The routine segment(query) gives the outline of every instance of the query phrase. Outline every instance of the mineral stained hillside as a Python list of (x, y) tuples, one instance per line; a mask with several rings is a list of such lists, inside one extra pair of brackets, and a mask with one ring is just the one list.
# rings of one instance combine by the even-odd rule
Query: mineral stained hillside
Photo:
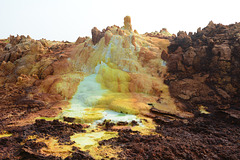
[(112, 26), (100, 31), (95, 26), (92, 30), (92, 38), (86, 37), (79, 37), (75, 43), (68, 42), (50, 41), (44, 39), (35, 40), (28, 36), (11, 36), (7, 39), (0, 39), (0, 155), (0, 159), (145, 159), (240, 159), (240, 62), (240, 23), (231, 24), (227, 26), (210, 22), (206, 28), (200, 29), (195, 33), (180, 32), (176, 35), (172, 35), (164, 28), (159, 32), (140, 34), (132, 28), (130, 16), (125, 16), (124, 27)]

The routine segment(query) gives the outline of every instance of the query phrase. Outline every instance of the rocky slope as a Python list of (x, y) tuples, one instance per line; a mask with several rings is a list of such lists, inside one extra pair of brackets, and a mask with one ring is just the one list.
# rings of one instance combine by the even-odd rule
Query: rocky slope
[[(28, 117), (31, 112), (33, 112), (35, 117), (45, 113), (51, 115), (57, 114), (59, 109), (53, 104), (57, 104), (59, 105), (66, 95), (63, 93), (59, 94), (56, 90), (58, 89), (57, 84), (59, 84), (63, 81), (70, 81), (65, 75), (71, 71), (71, 66), (66, 62), (74, 45), (74, 44), (66, 42), (53, 42), (42, 39), (40, 40), (34, 40), (29, 37), (21, 36), (13, 37), (15, 36), (11, 36), (7, 39), (1, 41), (0, 62), (1, 63), (0, 68), (1, 98), (1, 127), (6, 127), (7, 123), (16, 124), (14, 123), (25, 124), (18, 120)], [(78, 84), (81, 78), (76, 78), (76, 81), (71, 81), (71, 87)], [(72, 89), (67, 93), (69, 95), (73, 94), (76, 90)], [(31, 122), (31, 119), (24, 122)], [(66, 90), (70, 88), (65, 87)], [(53, 109), (50, 109), (52, 105)]]
[(203, 106), (208, 107), (210, 111), (220, 113), (225, 116), (226, 119), (228, 117), (238, 122), (240, 113), (239, 111), (240, 97), (240, 84), (239, 86), (240, 78), (240, 51), (240, 23), (232, 24), (228, 26), (220, 24), (215, 24), (211, 21), (206, 27), (201, 30), (200, 27), (195, 34), (189, 33), (187, 36), (186, 32), (179, 32), (176, 38), (173, 40), (168, 48), (168, 53), (165, 52), (162, 56), (167, 62), (169, 75), (167, 75), (165, 81), (170, 87), (171, 95), (184, 102), (188, 105), (188, 110), (196, 110), (198, 107)]
[(238, 23), (227, 26), (210, 22), (208, 26), (202, 30), (198, 29), (197, 33), (188, 35), (184, 32), (179, 32), (177, 36), (170, 34), (165, 28), (158, 32), (146, 33), (142, 35), (132, 28), (130, 16), (125, 16), (123, 27), (111, 26), (101, 31), (94, 27), (92, 31), (92, 38), (86, 37), (79, 37), (75, 43), (43, 40), (34, 40), (28, 36), (11, 36), (7, 39), (0, 40), (0, 130), (0, 159), (240, 159), (239, 148), (239, 114), (239, 87), (240, 39)]

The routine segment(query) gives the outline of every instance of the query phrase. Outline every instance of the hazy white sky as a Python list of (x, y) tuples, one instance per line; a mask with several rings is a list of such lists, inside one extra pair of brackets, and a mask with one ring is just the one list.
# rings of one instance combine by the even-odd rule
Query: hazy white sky
[(10, 34), (29, 35), (35, 39), (45, 38), (51, 40), (62, 40), (75, 41), (78, 36), (91, 36), (91, 29), (95, 26), (101, 30), (109, 26), (114, 25), (123, 26), (123, 19), (126, 15), (130, 15), (132, 18), (133, 29), (135, 29), (140, 33), (151, 32), (156, 30), (158, 31), (162, 28), (167, 28), (170, 33), (176, 33), (180, 30), (195, 32), (198, 27), (205, 27), (211, 19), (215, 23), (229, 24), (231, 23), (240, 22), (240, 17), (239, 0), (229, 0), (225, 1), (219, 0), (203, 0), (201, 1), (187, 0), (121, 0), (117, 1), (113, 0), (0, 0), (0, 38), (7, 38)]

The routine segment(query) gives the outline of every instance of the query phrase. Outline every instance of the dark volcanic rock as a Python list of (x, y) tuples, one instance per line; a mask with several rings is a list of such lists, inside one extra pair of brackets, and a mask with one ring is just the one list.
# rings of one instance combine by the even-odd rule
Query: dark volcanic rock
[(150, 159), (148, 160), (170, 159), (174, 160), (175, 159), (236, 159), (236, 160), (240, 158), (239, 148), (240, 146), (238, 142), (239, 140), (239, 129), (240, 131), (239, 125), (229, 124), (219, 119), (198, 117), (191, 120), (190, 119), (190, 123), (185, 124), (181, 123), (173, 125), (168, 124), (172, 122), (168, 122), (165, 118), (161, 120), (161, 125), (156, 127), (156, 132), (160, 133), (160, 135), (143, 135), (129, 131), (123, 131), (119, 132), (119, 137), (106, 140), (99, 142), (100, 145), (112, 145), (113, 147), (117, 146), (123, 149), (117, 158), (118, 159)]
[(240, 72), (240, 29), (240, 23), (233, 24), (229, 25), (215, 24), (211, 21), (208, 26), (202, 29), (198, 29), (197, 33), (187, 35), (186, 32), (179, 32), (177, 36), (168, 48), (169, 50), (167, 61), (168, 71), (170, 73), (166, 78), (165, 82), (169, 84), (171, 93), (174, 97), (196, 109), (197, 106), (202, 105), (212, 107), (214, 111), (220, 108), (230, 108), (224, 106), (229, 106), (238, 110), (240, 110), (240, 84), (239, 86), (240, 78), (239, 74)]
[[(76, 133), (86, 132), (81, 124), (70, 124), (61, 122), (57, 120), (47, 121), (42, 119), (37, 121), (33, 124), (24, 126), (8, 128), (8, 132), (13, 134), (13, 136), (9, 137), (0, 138), (0, 159), (30, 159), (28, 160), (37, 159), (44, 159), (50, 160), (55, 159), (57, 160), (62, 158), (44, 154), (40, 152), (41, 148), (48, 146), (45, 143), (41, 142), (36, 142), (35, 139), (29, 139), (28, 136), (35, 136), (45, 138), (53, 137), (58, 139), (59, 144), (72, 145), (74, 142), (70, 140), (70, 136)], [(73, 154), (65, 159), (92, 159), (90, 155), (86, 152), (81, 151), (77, 150), (73, 150)]]
[(92, 41), (94, 45), (99, 42), (102, 37), (104, 37), (105, 32), (104, 31), (102, 32), (95, 27), (91, 30), (92, 34)]
[(35, 124), (32, 125), (30, 129), (31, 130), (38, 134), (49, 135), (56, 137), (58, 137), (61, 142), (68, 141), (70, 140), (70, 137), (68, 137), (74, 134), (74, 133), (81, 132), (85, 132), (87, 131), (83, 130), (83, 126), (80, 124), (68, 124), (61, 122), (57, 120), (49, 121), (47, 121), (43, 119), (38, 119), (40, 120), (36, 120)]
[(179, 33), (178, 31), (177, 37), (173, 40), (171, 44), (168, 48), (170, 53), (174, 52), (179, 46), (181, 46), (183, 50), (184, 50), (191, 46), (192, 40), (190, 36), (188, 36), (186, 32), (180, 31)]
[(64, 159), (67, 160), (78, 160), (76, 159), (82, 160), (80, 159), (89, 160), (95, 160), (86, 152), (82, 152), (84, 151), (77, 150), (76, 152), (72, 153), (72, 155), (67, 157), (67, 158)]

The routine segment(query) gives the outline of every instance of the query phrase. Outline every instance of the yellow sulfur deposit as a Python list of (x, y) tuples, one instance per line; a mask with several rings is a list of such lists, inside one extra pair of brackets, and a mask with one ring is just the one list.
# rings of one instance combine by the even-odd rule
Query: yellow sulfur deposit
[[(154, 106), (158, 109), (174, 113), (174, 114), (179, 112), (169, 94), (168, 88), (163, 82), (162, 76), (166, 71), (166, 67), (162, 65), (161, 53), (163, 49), (166, 50), (170, 42), (166, 39), (161, 39), (154, 37), (147, 37), (132, 30), (131, 21), (131, 17), (125, 17), (124, 27), (120, 28), (116, 26), (109, 27), (102, 38), (94, 45), (90, 38), (83, 43), (79, 44), (74, 51), (75, 52), (69, 61), (70, 61), (75, 71), (83, 73), (85, 76), (80, 82), (75, 93), (70, 101), (71, 107), (63, 112), (62, 116), (71, 117), (75, 117), (75, 122), (88, 123), (92, 123), (99, 120), (107, 119), (108, 116), (117, 114), (110, 111), (134, 115), (144, 115), (148, 114), (151, 107), (147, 103), (155, 104)], [(161, 97), (162, 101), (161, 104), (155, 103)], [(63, 83), (67, 80), (64, 80), (60, 86), (68, 87)], [(65, 96), (65, 89), (61, 89), (61, 91)]]
[(40, 152), (45, 155), (53, 155), (59, 157), (65, 158), (69, 156), (73, 151), (72, 150), (72, 145), (69, 145), (59, 144), (57, 139), (55, 139), (51, 137), (47, 138), (49, 139), (41, 138), (37, 138), (36, 142), (44, 142), (47, 146), (48, 147), (43, 147)]
[(81, 149), (85, 151), (85, 150), (89, 150), (90, 148), (94, 146), (98, 146), (98, 142), (103, 140), (107, 140), (111, 138), (116, 137), (118, 133), (114, 132), (110, 132), (102, 131), (101, 132), (97, 132), (83, 133), (76, 134), (72, 136), (71, 135), (71, 140), (74, 141), (75, 141), (76, 145), (78, 145)]
[(100, 146), (94, 146), (89, 149), (89, 152), (91, 156), (95, 159), (100, 159), (104, 158), (109, 159), (109, 157), (118, 157), (118, 153), (119, 153), (123, 150), (119, 147), (114, 147), (113, 149), (111, 145), (102, 145)]
[[(75, 145), (85, 151), (89, 151), (91, 155), (97, 159), (101, 159), (105, 156), (103, 152), (104, 148), (110, 151), (112, 156), (116, 154), (110, 146), (106, 148), (102, 146), (98, 147), (98, 142), (118, 136), (117, 132), (111, 132), (103, 131), (104, 126), (98, 125), (108, 122), (117, 124), (119, 122), (127, 122), (127, 126), (114, 126), (117, 128), (128, 128), (146, 135), (151, 134), (155, 129), (153, 119), (145, 117), (151, 115), (150, 110), (152, 106), (159, 110), (181, 116), (188, 116), (187, 113), (181, 111), (176, 106), (168, 91), (168, 86), (164, 84), (163, 77), (166, 72), (166, 67), (161, 57), (162, 50), (166, 50), (170, 42), (166, 39), (161, 39), (154, 37), (149, 37), (133, 32), (130, 17), (126, 17), (123, 28), (115, 26), (108, 27), (102, 34), (102, 38), (95, 44), (89, 37), (82, 43), (78, 44), (73, 52), (72, 56), (68, 60), (74, 70), (68, 74), (64, 74), (57, 76), (50, 76), (46, 78), (45, 82), (41, 84), (43, 89), (59, 93), (69, 99), (70, 106), (64, 109), (58, 118), (62, 119), (66, 117), (74, 118), (74, 123), (87, 123), (91, 126), (86, 133), (79, 133), (71, 136), (71, 140), (75, 141)], [(132, 127), (130, 125), (133, 120), (139, 126)]]
[(13, 135), (5, 131), (4, 130), (1, 134), (0, 132), (0, 138), (9, 137)]
[(107, 65), (102, 65), (100, 68), (96, 78), (97, 78), (97, 82), (101, 84), (103, 89), (108, 89), (113, 92), (125, 92), (123, 93), (129, 92), (129, 85), (131, 78), (130, 80), (130, 75), (126, 72), (123, 71), (119, 69), (112, 68)]
[(206, 110), (208, 108), (206, 107), (201, 105), (200, 107), (199, 105), (199, 110), (201, 114), (209, 114), (211, 113)]

